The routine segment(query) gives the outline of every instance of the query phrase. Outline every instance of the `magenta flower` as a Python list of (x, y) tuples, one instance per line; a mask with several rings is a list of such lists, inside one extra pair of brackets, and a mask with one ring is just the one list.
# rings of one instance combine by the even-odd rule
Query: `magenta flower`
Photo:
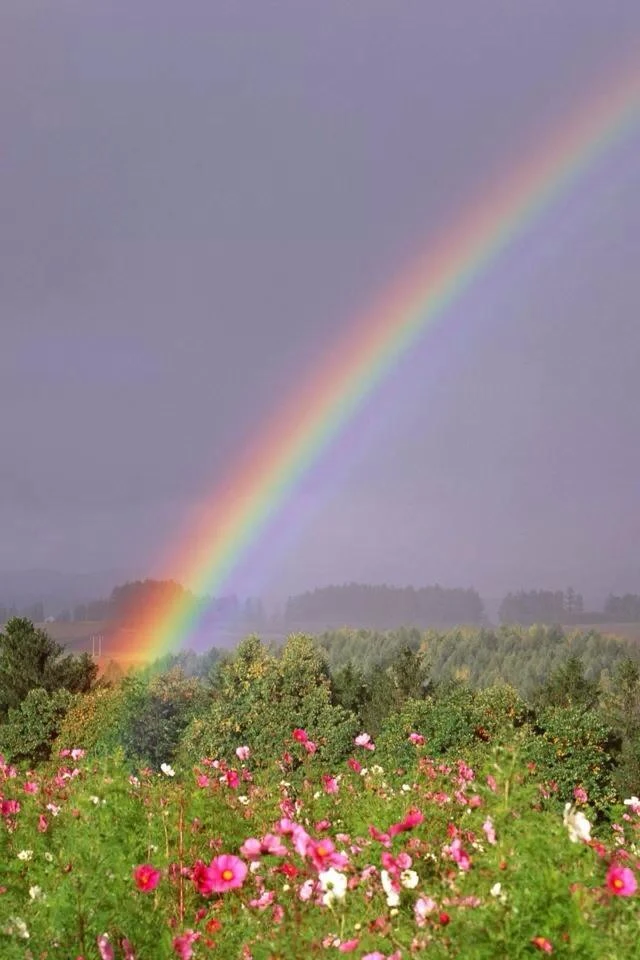
[(637, 881), (634, 873), (630, 868), (613, 865), (609, 868), (606, 878), (606, 885), (610, 892), (617, 896), (631, 896), (637, 891)]
[(143, 892), (152, 892), (157, 886), (160, 879), (160, 871), (156, 869), (150, 864), (143, 864), (136, 867), (133, 871), (133, 877), (136, 887)]
[(246, 864), (236, 856), (228, 854), (223, 854), (214, 858), (211, 862), (210, 867), (212, 878), (212, 888), (214, 892), (220, 893), (225, 892), (231, 889), (240, 888), (243, 884), (248, 871)]
[(309, 738), (307, 733), (304, 729), (300, 728), (295, 728), (292, 733), (293, 739), (298, 742), (303, 744), (307, 742)]
[(415, 732), (409, 733), (409, 741), (413, 744), (417, 746), (423, 746), (426, 742), (425, 738), (422, 734)]
[(347, 865), (348, 859), (345, 855), (336, 851), (333, 843), (329, 838), (316, 841), (309, 838), (306, 845), (306, 854), (311, 860), (315, 868), (319, 871), (325, 871), (331, 866), (337, 868), (341, 868)]
[(324, 790), (327, 794), (337, 794), (339, 790), (338, 782), (336, 778), (323, 773), (322, 777), (322, 781)]
[(210, 896), (214, 891), (214, 877), (212, 869), (206, 866), (202, 861), (198, 860), (195, 864), (192, 871), (192, 879), (197, 890), (203, 896)]
[(175, 952), (181, 960), (190, 960), (193, 956), (192, 944), (200, 939), (200, 933), (189, 930), (173, 939), (173, 948)]
[(114, 960), (115, 954), (113, 946), (110, 941), (108, 936), (106, 933), (98, 936), (96, 940), (101, 960)]
[(30, 794), (34, 794), (38, 793), (39, 787), (38, 783), (34, 781), (27, 781), (24, 785), (24, 789), (25, 793)]

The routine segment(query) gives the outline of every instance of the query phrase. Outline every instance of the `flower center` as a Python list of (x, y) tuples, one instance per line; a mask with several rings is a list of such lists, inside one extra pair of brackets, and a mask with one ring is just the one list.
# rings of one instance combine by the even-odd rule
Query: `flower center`
[(624, 885), (623, 881), (619, 878), (615, 878), (613, 881), (613, 886), (617, 889), (621, 889)]
[(233, 871), (227, 868), (228, 869), (223, 870), (222, 873), (222, 879), (226, 881), (229, 881), (233, 879)]

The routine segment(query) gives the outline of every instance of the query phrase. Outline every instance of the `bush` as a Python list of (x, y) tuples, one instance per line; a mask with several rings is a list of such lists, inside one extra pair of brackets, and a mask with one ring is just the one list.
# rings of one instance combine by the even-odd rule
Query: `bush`
[(220, 665), (214, 684), (214, 695), (206, 713), (195, 716), (186, 732), (180, 755), (184, 762), (193, 763), (206, 756), (231, 758), (237, 745), (251, 743), (255, 762), (259, 764), (273, 757), (273, 745), (287, 740), (294, 728), (303, 727), (318, 745), (319, 753), (327, 762), (337, 763), (347, 755), (358, 726), (353, 714), (338, 705), (333, 705), (329, 678), (323, 655), (308, 637), (293, 634), (287, 641), (280, 657), (273, 656), (256, 637), (248, 638), (239, 645), (235, 658)]
[(545, 709), (538, 717), (537, 735), (528, 740), (525, 749), (525, 759), (536, 764), (539, 776), (547, 780), (557, 782), (560, 799), (571, 801), (574, 785), (580, 785), (587, 791), (590, 801), (600, 809), (614, 801), (615, 793), (613, 778), (614, 762), (611, 754), (612, 732), (609, 726), (597, 713), (577, 707), (565, 708), (560, 707)]
[(0, 725), (0, 752), (13, 762), (25, 761), (31, 763), (46, 760), (50, 757), (53, 742), (57, 735), (66, 713), (74, 697), (64, 689), (50, 693), (43, 689), (31, 689), (19, 707), (10, 709), (6, 723)]

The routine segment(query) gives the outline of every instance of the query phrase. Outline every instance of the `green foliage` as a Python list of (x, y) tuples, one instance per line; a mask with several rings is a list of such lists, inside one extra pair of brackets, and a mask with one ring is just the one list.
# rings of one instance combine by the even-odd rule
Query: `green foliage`
[(73, 699), (72, 695), (64, 688), (50, 693), (46, 689), (35, 688), (30, 690), (19, 707), (9, 709), (7, 721), (0, 726), (0, 753), (13, 762), (25, 761), (31, 764), (48, 759), (50, 755), (53, 742), (58, 733), (67, 711)]
[(194, 763), (204, 756), (232, 758), (236, 746), (251, 742), (255, 760), (265, 762), (273, 754), (273, 744), (285, 741), (296, 727), (305, 728), (312, 739), (318, 743), (320, 754), (328, 761), (337, 761), (347, 755), (357, 724), (355, 716), (333, 701), (326, 660), (310, 638), (303, 635), (291, 635), (277, 658), (255, 637), (249, 637), (239, 645), (234, 658), (220, 664), (214, 679), (214, 695), (208, 710), (195, 718), (186, 732), (181, 755), (185, 762)]
[(596, 704), (599, 694), (597, 682), (586, 679), (582, 659), (574, 655), (569, 657), (567, 661), (551, 673), (547, 681), (536, 694), (535, 702), (543, 707), (551, 706), (592, 708)]
[(172, 761), (178, 748), (182, 735), (192, 718), (205, 708), (208, 698), (206, 690), (196, 678), (185, 678), (179, 669), (173, 669), (167, 674), (157, 676), (148, 681), (140, 677), (126, 678), (122, 683), (122, 707), (118, 722), (118, 739), (128, 759), (135, 764), (148, 764), (157, 770), (162, 763)]
[(612, 756), (613, 740), (611, 727), (595, 712), (579, 707), (554, 707), (543, 710), (537, 717), (537, 735), (526, 740), (525, 757), (537, 765), (539, 775), (546, 780), (557, 782), (560, 799), (571, 801), (573, 786), (580, 785), (587, 791), (590, 801), (600, 809), (615, 800), (615, 790), (613, 777), (614, 761)]
[(613, 729), (615, 740), (616, 768), (614, 772), (614, 781), (619, 794), (625, 797), (637, 792), (640, 781), (640, 669), (635, 661), (629, 658), (621, 663), (615, 672), (610, 689), (606, 690), (601, 704), (600, 713)]
[(56, 745), (57, 749), (72, 749), (80, 746), (91, 751), (92, 755), (102, 757), (108, 756), (120, 746), (121, 737), (120, 733), (124, 713), (125, 691), (121, 685), (109, 686), (100, 683), (86, 695), (76, 695), (70, 708), (60, 726)]
[(37, 688), (51, 693), (64, 688), (71, 693), (88, 691), (94, 682), (97, 672), (97, 667), (86, 653), (80, 656), (63, 655), (64, 648), (26, 618), (16, 617), (9, 620), (0, 636), (0, 720), (12, 708), (18, 707), (30, 691)]

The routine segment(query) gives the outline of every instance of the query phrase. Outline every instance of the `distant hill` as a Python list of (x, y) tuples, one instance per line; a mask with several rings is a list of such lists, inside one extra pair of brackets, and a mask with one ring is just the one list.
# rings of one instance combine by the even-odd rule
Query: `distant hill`
[(99, 597), (108, 596), (116, 585), (127, 579), (127, 574), (121, 570), (114, 569), (105, 571), (80, 573), (65, 573), (48, 569), (33, 569), (20, 571), (0, 571), (0, 605), (21, 607), (42, 601), (44, 605), (46, 615), (56, 615), (64, 608)]

